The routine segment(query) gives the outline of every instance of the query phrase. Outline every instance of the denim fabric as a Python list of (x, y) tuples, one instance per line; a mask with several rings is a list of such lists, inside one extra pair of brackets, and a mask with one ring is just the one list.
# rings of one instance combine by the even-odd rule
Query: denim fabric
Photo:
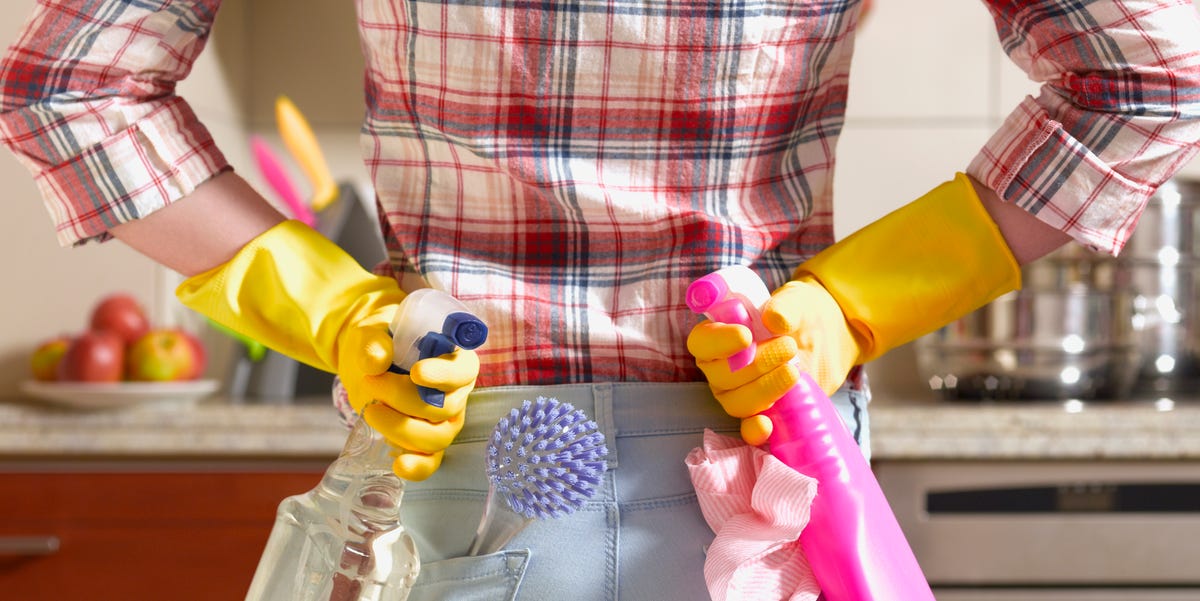
[(500, 551), (485, 557), (471, 557), (451, 558), (438, 561), (423, 562), (420, 577), (408, 597), (408, 601), (441, 601), (447, 599), (462, 601), (514, 601), (529, 558), (528, 550)]
[[(502, 387), (477, 390), (469, 403), (464, 431), (447, 452), (441, 469), (427, 481), (410, 483), (403, 504), (403, 518), (417, 542), (423, 567), (413, 598), (454, 600), (495, 599), (541, 600), (562, 598), (583, 601), (633, 600), (692, 601), (709, 598), (702, 574), (705, 548), (714, 537), (702, 516), (683, 460), (700, 443), (704, 428), (736, 436), (739, 422), (725, 414), (704, 384), (619, 383), (530, 387)], [(610, 453), (609, 470), (597, 495), (580, 510), (565, 518), (532, 521), (501, 553), (471, 558), (465, 557), (481, 515), (487, 488), (484, 463), (485, 443), (497, 420), (525, 400), (535, 400), (539, 395), (570, 403), (593, 418), (604, 433)], [(867, 392), (842, 389), (832, 398), (851, 431), (857, 433), (861, 444), (867, 442)]]

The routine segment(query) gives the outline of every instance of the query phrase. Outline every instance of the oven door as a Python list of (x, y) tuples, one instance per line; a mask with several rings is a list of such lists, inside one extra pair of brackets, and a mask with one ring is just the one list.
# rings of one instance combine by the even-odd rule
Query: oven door
[(879, 481), (939, 601), (992, 601), (1020, 599), (1030, 601), (1153, 600), (1200, 599), (1200, 462), (887, 462), (874, 465)]
[(1032, 589), (1022, 588), (987, 590), (934, 588), (936, 601), (1195, 601), (1200, 598), (1200, 589), (1157, 590), (1153, 588), (1107, 589), (1072, 588), (1063, 590), (1057, 589)]

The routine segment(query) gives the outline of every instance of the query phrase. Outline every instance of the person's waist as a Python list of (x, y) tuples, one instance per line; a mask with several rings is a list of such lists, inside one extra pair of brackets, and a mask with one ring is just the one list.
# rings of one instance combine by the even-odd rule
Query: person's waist
[(475, 389), (468, 401), (465, 426), (455, 441), (462, 442), (480, 441), (488, 439), (500, 418), (520, 407), (524, 401), (534, 401), (539, 397), (551, 398), (571, 405), (596, 422), (606, 437), (651, 436), (675, 433), (702, 432), (705, 428), (725, 432), (736, 432), (740, 422), (725, 413), (704, 382), (664, 383), (642, 382), (606, 382), (533, 386), (504, 386)]

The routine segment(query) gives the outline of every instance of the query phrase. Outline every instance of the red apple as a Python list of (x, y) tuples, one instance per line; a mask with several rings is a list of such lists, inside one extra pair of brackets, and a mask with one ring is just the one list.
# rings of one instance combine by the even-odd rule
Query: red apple
[(149, 321), (146, 313), (141, 304), (131, 295), (122, 293), (116, 293), (101, 299), (94, 307), (90, 317), (90, 329), (95, 330), (112, 332), (122, 339), (126, 345), (131, 344), (146, 334), (150, 329)]
[(57, 379), (57, 366), (65, 354), (71, 342), (71, 337), (63, 335), (43, 341), (35, 348), (30, 357), (30, 366), (33, 379), (40, 381), (53, 381)]
[(57, 367), (57, 379), (61, 381), (92, 382), (117, 382), (121, 380), (124, 371), (125, 345), (121, 338), (111, 332), (103, 331), (87, 331), (75, 338), (67, 348)]
[(196, 379), (203, 372), (206, 356), (204, 349), (199, 340), (187, 332), (177, 329), (154, 329), (145, 334), (130, 346), (126, 362), (128, 379), (135, 381), (175, 381)]
[(193, 380), (200, 379), (204, 374), (205, 369), (207, 365), (207, 355), (206, 350), (200, 338), (184, 330), (179, 330), (180, 333), (191, 346), (194, 354), (193, 368), (191, 372), (185, 375), (184, 379), (189, 380)]

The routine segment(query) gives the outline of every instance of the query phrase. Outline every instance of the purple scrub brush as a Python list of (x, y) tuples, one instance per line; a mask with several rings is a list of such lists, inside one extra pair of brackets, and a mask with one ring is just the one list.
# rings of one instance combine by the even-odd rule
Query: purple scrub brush
[(540, 396), (535, 402), (525, 401), (520, 409), (514, 409), (497, 423), (486, 451), (486, 469), (490, 484), (484, 512), (468, 555), (480, 555), (498, 552), (534, 518), (546, 519), (566, 516), (578, 509), (594, 494), (606, 469), (607, 446), (597, 424), (570, 404)]

